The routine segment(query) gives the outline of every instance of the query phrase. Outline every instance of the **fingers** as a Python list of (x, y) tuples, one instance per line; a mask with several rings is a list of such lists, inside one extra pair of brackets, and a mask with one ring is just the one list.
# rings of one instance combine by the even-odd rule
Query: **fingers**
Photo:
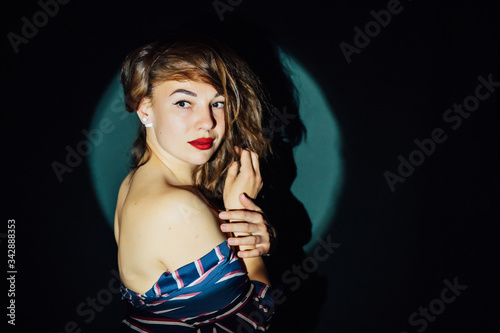
[(265, 251), (261, 248), (254, 248), (256, 249), (248, 250), (241, 250), (237, 252), (238, 257), (243, 258), (248, 258), (259, 257), (268, 252), (266, 251)]
[(237, 255), (241, 258), (245, 258), (258, 257), (268, 252), (270, 247), (269, 243), (262, 245), (259, 239), (261, 237), (251, 236), (247, 236), (243, 237), (234, 237), (228, 238), (228, 244), (232, 246), (239, 246), (240, 248)]
[(237, 146), (234, 147), (236, 152), (240, 157), (240, 163), (242, 168), (246, 170), (247, 169), (254, 172), (254, 173), (260, 177), (259, 157), (257, 153), (254, 152), (247, 149), (243, 149)]
[(234, 148), (236, 152), (240, 157), (241, 155), (242, 149), (240, 147), (236, 146), (234, 146)]
[(237, 162), (235, 161), (233, 161), (228, 169), (227, 176), (229, 178), (234, 179), (237, 175), (239, 167)]
[[(228, 244), (232, 246), (241, 246), (241, 248), (237, 255), (242, 258), (257, 257), (265, 254), (269, 252), (271, 246), (268, 231), (267, 233), (267, 228), (263, 222), (259, 223), (253, 223), (243, 222), (241, 223), (234, 222), (230, 223), (223, 223), (220, 227), (223, 232), (232, 232), (236, 237), (232, 237), (228, 238)], [(262, 220), (262, 215), (259, 214)]]
[[(224, 220), (239, 221), (244, 221), (254, 223), (264, 223), (264, 220), (261, 209), (252, 202), (252, 205), (256, 207), (259, 211), (245, 210), (239, 210), (223, 211), (219, 213), (219, 217)], [(231, 223), (231, 225), (235, 225), (235, 223)]]
[(258, 153), (253, 152), (251, 152), (251, 157), (252, 165), (255, 173), (259, 178), (260, 176), (259, 158), (257, 154)]
[(259, 244), (259, 238), (258, 236), (248, 235), (249, 236), (234, 237), (228, 238), (228, 244), (232, 246), (252, 245), (255, 245)]
[(245, 236), (243, 237), (234, 237), (228, 238), (228, 244), (232, 246), (240, 246), (241, 248), (237, 255), (241, 258), (258, 257), (267, 253), (270, 249), (270, 242), (262, 242), (261, 237), (253, 236)]
[(230, 233), (228, 232), (239, 233), (262, 234), (262, 230), (260, 229), (258, 224), (242, 222), (242, 223), (235, 222), (231, 222), (231, 223), (220, 224), (222, 225), (220, 227), (223, 232)]
[(238, 169), (239, 167), (237, 162), (232, 162), (232, 163), (228, 169), (226, 177), (225, 186), (229, 187), (233, 184), (238, 172)]
[(262, 212), (261, 208), (254, 203), (252, 199), (248, 197), (245, 193), (241, 193), (239, 197), (240, 202), (246, 210), (252, 211), (262, 213)]
[(250, 151), (249, 151), (245, 149), (243, 150), (242, 151), (240, 157), (241, 168), (240, 169), (241, 172), (247, 172), (254, 175), (255, 171), (253, 167)]

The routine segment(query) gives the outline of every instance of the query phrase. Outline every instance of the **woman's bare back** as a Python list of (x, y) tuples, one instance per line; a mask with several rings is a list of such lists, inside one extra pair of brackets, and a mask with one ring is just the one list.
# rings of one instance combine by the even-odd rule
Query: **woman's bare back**
[(128, 288), (139, 293), (144, 293), (149, 290), (162, 274), (167, 270), (171, 272), (201, 257), (227, 238), (220, 230), (218, 217), (199, 196), (189, 189), (170, 185), (167, 178), (161, 171), (150, 168), (145, 165), (137, 170), (133, 176), (127, 176), (121, 185), (118, 197), (115, 218), (115, 238), (118, 245), (118, 263), (123, 284)]

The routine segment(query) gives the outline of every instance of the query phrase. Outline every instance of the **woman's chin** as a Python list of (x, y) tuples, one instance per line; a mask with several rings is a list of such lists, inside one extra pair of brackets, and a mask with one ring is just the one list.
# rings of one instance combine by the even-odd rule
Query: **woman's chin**
[(193, 156), (190, 160), (189, 162), (194, 165), (199, 166), (206, 164), (210, 160), (213, 155), (213, 152), (211, 151), (205, 151), (200, 154), (197, 154), (197, 156)]

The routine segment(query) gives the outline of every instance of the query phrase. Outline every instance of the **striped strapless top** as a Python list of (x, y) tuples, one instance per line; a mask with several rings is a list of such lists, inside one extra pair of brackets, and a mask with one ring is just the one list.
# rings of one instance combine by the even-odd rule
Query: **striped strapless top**
[(165, 271), (150, 290), (143, 294), (136, 293), (121, 285), (121, 293), (128, 302), (127, 313), (121, 324), (121, 332), (264, 332), (269, 329), (270, 320), (274, 310), (274, 305), (271, 295), (271, 290), (268, 285), (258, 281), (250, 281), (244, 268), (225, 240), (202, 257), (172, 272)]

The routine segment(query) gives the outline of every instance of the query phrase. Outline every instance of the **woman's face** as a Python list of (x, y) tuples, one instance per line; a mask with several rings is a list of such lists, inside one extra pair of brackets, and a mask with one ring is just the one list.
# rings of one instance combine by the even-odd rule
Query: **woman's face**
[(164, 157), (193, 165), (201, 165), (207, 162), (219, 147), (224, 136), (225, 131), (224, 98), (211, 85), (202, 82), (186, 81), (167, 81), (155, 87), (153, 91), (153, 96), (150, 107), (151, 114), (150, 119), (154, 126), (150, 129), (154, 131), (156, 139), (161, 149), (161, 153)]

